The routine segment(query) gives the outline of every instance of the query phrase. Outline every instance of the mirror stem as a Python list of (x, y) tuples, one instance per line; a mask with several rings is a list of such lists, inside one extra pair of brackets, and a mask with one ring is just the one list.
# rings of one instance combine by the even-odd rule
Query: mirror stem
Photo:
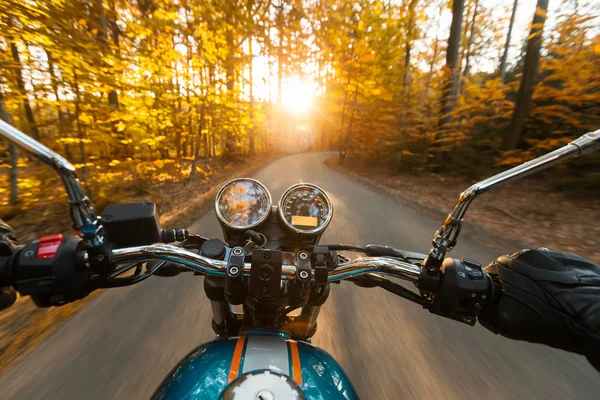
[(26, 151), (30, 154), (51, 167), (60, 175), (68, 195), (70, 207), (70, 212), (73, 223), (73, 228), (81, 232), (86, 247), (95, 247), (100, 245), (104, 242), (101, 233), (101, 227), (99, 224), (96, 213), (89, 200), (85, 195), (75, 171), (73, 165), (61, 156), (4, 121), (0, 120), (0, 135)]
[[(440, 229), (436, 233), (433, 240), (433, 247), (425, 262), (425, 266), (440, 267), (447, 253), (455, 247), (465, 215), (470, 204), (480, 195), (494, 188), (510, 183), (546, 169), (567, 160), (600, 151), (600, 130), (583, 135), (572, 142), (558, 149), (525, 163), (474, 184), (462, 193), (452, 213), (448, 215)], [(438, 273), (436, 268), (432, 272)]]

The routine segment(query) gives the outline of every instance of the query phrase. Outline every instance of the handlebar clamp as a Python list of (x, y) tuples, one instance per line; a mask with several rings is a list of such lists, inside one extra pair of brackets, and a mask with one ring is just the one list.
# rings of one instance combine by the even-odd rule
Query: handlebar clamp
[(230, 252), (228, 256), (225, 283), (225, 299), (231, 304), (242, 304), (244, 300), (244, 293), (245, 295), (243, 276), (245, 256), (245, 250), (241, 247), (234, 247)]
[(327, 284), (328, 280), (328, 269), (327, 264), (328, 258), (331, 258), (331, 254), (327, 246), (314, 246), (313, 250), (313, 254), (315, 271), (315, 281), (317, 285), (323, 285)]

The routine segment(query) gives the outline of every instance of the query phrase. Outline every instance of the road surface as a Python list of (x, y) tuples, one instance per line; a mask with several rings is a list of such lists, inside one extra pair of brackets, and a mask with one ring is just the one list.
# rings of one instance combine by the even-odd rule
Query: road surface
[[(600, 399), (600, 376), (583, 358), (540, 346), (513, 342), (490, 333), (478, 326), (473, 328), (432, 315), (417, 306), (378, 289), (361, 289), (349, 283), (333, 286), (331, 297), (322, 311), (314, 343), (331, 353), (344, 367), (363, 399)], [(134, 287), (110, 290), (95, 299), (34, 351), (30, 356), (0, 377), (0, 399), (147, 399), (170, 369), (195, 346), (212, 338), (210, 308), (203, 292), (202, 278), (184, 274), (172, 279), (153, 277)], [(375, 243), (424, 252), (429, 249), (431, 237), (441, 221), (422, 216), (324, 166), (327, 154), (309, 153), (282, 158), (253, 175), (270, 189), (276, 201), (290, 184), (302, 181), (312, 182), (326, 189), (335, 203), (335, 215), (321, 243)], [(499, 248), (492, 251), (474, 241), (462, 240), (453, 254), (489, 262), (499, 253), (515, 249)], [(220, 229), (212, 211), (197, 219), (191, 228), (205, 236), (220, 237)]]

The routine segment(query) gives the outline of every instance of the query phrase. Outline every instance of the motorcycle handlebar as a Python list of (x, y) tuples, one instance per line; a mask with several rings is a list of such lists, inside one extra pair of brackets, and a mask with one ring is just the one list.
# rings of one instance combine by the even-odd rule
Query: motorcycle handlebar
[[(72, 237), (64, 240), (54, 256), (47, 258), (34, 256), (39, 241), (31, 242), (21, 248), (9, 259), (0, 259), (0, 286), (8, 282), (23, 295), (30, 295), (36, 304), (41, 307), (60, 305), (83, 298), (96, 289), (123, 286), (139, 282), (159, 271), (164, 262), (176, 263), (190, 270), (209, 276), (227, 276), (227, 261), (213, 259), (177, 246), (159, 243), (111, 250), (107, 254), (113, 267), (123, 265), (122, 269), (118, 269), (110, 276), (90, 275), (90, 256), (79, 245), (79, 239)], [(492, 302), (494, 289), (490, 280), (478, 264), (468, 260), (446, 259), (443, 265), (442, 278), (432, 280), (422, 262), (412, 263), (397, 257), (384, 255), (363, 257), (341, 263), (327, 271), (327, 283), (350, 280), (359, 285), (374, 285), (418, 303), (433, 313), (472, 325), (481, 311)], [(141, 262), (159, 261), (156, 265), (141, 276), (135, 276), (131, 279), (112, 279), (117, 275)], [(393, 277), (415, 283), (421, 294), (414, 293), (391, 281), (387, 281), (384, 277)], [(294, 280), (299, 272), (296, 265), (283, 264), (281, 279)], [(311, 269), (311, 281), (319, 284), (325, 282), (318, 269)], [(243, 263), (243, 275), (249, 277), (251, 272), (251, 263)], [(104, 258), (102, 254), (92, 255), (97, 260)], [(377, 249), (371, 254), (382, 254)]]
[[(219, 276), (225, 276), (228, 264), (224, 261), (217, 260), (183, 249), (177, 246), (165, 244), (153, 244), (149, 245), (117, 249), (112, 250), (112, 259), (114, 264), (121, 264), (144, 261), (168, 261), (177, 263), (189, 269), (206, 275)], [(363, 257), (342, 263), (328, 273), (328, 282), (335, 282), (371, 273), (376, 273), (402, 279), (416, 283), (419, 279), (421, 272), (420, 266), (394, 258), (384, 257)], [(296, 265), (282, 265), (282, 279), (287, 280), (296, 278)], [(244, 276), (250, 276), (251, 263), (244, 263)], [(315, 272), (313, 271), (311, 280), (315, 281)]]

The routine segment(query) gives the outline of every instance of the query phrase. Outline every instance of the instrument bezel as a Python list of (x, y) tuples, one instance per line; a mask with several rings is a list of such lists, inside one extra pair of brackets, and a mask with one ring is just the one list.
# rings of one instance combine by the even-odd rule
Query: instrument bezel
[[(270, 192), (265, 185), (257, 180), (250, 178), (236, 178), (224, 184), (219, 191), (215, 198), (214, 207), (218, 221), (224, 226), (229, 229), (240, 231), (251, 229), (256, 227), (265, 222), (271, 213), (272, 203), (272, 197)], [(241, 181), (251, 182), (261, 188), (265, 193), (267, 198), (268, 204), (266, 213), (256, 222), (250, 225), (238, 226), (233, 225), (227, 221), (220, 211), (219, 204), (220, 199), (226, 189), (231, 185)]]
[[(334, 209), (333, 204), (327, 192), (316, 184), (302, 182), (290, 186), (283, 194), (278, 203), (278, 216), (281, 223), (288, 229), (300, 235), (318, 235), (323, 233), (331, 221), (333, 216)], [(318, 190), (323, 196), (328, 206), (328, 213), (327, 217), (322, 225), (313, 229), (299, 229), (286, 220), (284, 214), (283, 201), (293, 192), (303, 188), (307, 188), (311, 190)]]

